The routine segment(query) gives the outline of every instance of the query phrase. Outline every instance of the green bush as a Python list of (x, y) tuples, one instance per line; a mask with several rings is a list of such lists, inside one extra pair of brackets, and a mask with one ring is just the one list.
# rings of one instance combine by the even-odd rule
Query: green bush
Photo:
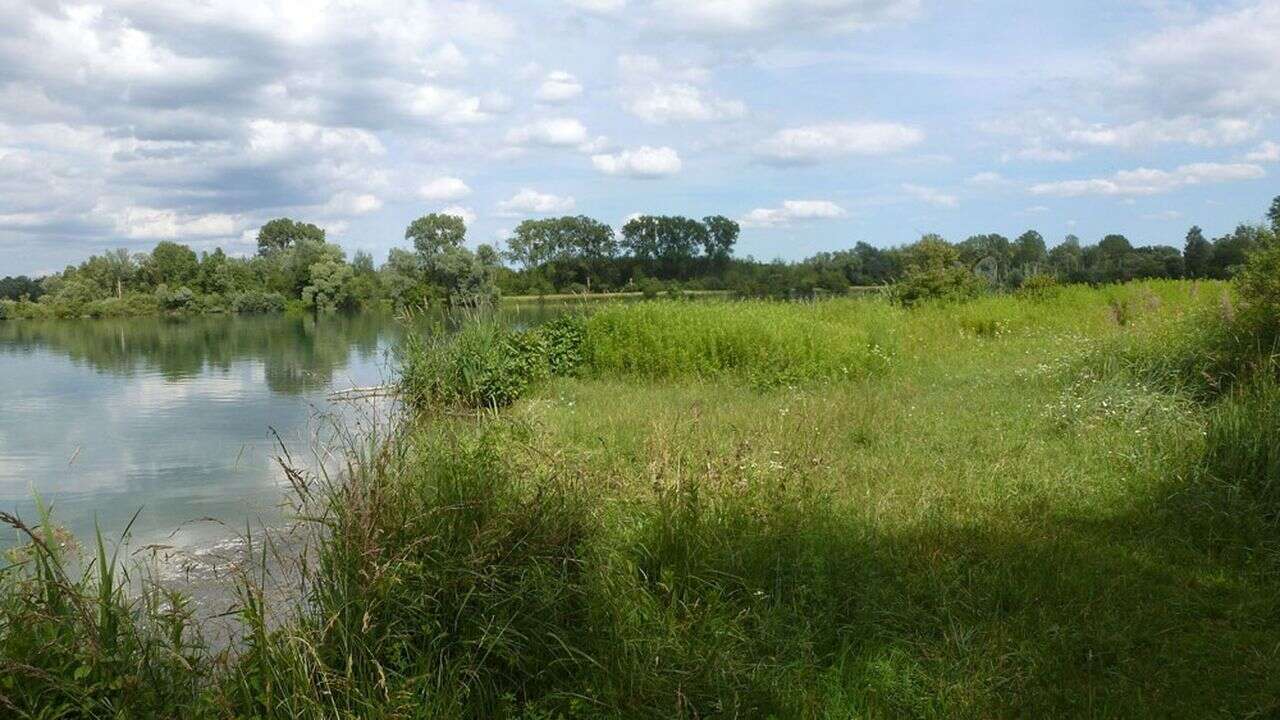
[(410, 407), (422, 409), (440, 405), (473, 408), (500, 408), (509, 405), (522, 396), (530, 384), (546, 371), (545, 356), (540, 337), (533, 333), (519, 333), (508, 330), (496, 322), (488, 319), (469, 324), (452, 336), (439, 329), (426, 337), (415, 331), (408, 334), (400, 349), (402, 393)]
[(544, 323), (533, 330), (543, 341), (548, 372), (552, 375), (561, 376), (571, 376), (577, 373), (583, 361), (586, 332), (586, 322), (583, 316), (575, 313), (563, 315)]
[(230, 305), (232, 312), (239, 314), (263, 314), (284, 312), (285, 306), (285, 298), (280, 293), (251, 290), (236, 294), (231, 299)]
[(1019, 295), (1034, 299), (1043, 299), (1056, 293), (1061, 286), (1057, 279), (1051, 275), (1040, 273), (1024, 278), (1018, 288)]

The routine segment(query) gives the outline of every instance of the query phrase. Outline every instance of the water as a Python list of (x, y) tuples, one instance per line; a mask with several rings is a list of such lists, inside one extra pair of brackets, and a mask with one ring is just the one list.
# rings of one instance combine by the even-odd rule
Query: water
[[(108, 537), (118, 534), (141, 508), (132, 532), (133, 544), (160, 543), (184, 548), (211, 543), (253, 525), (277, 521), (288, 484), (274, 459), (281, 453), (277, 433), (295, 460), (314, 458), (310, 451), (332, 426), (331, 418), (370, 411), (329, 398), (334, 390), (383, 384), (390, 377), (390, 351), (403, 329), (399, 321), (386, 314), (322, 317), (205, 317), (181, 320), (153, 319), (0, 322), (0, 507), (35, 521), (34, 494), (53, 506), (56, 521), (83, 539), (92, 534), (96, 521)], [(551, 306), (505, 311), (508, 322), (526, 325), (558, 311)]]

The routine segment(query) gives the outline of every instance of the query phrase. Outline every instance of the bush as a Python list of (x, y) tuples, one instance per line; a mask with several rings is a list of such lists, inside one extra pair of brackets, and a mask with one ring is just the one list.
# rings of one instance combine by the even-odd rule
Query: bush
[(946, 302), (967, 300), (978, 296), (987, 287), (984, 282), (964, 266), (909, 268), (902, 279), (890, 287), (890, 297), (895, 301), (905, 306), (913, 306), (926, 301), (941, 301)]
[(1035, 299), (1042, 299), (1054, 294), (1060, 289), (1060, 285), (1056, 278), (1051, 275), (1043, 274), (1034, 274), (1022, 280), (1017, 292), (1022, 296)]
[(280, 293), (251, 290), (234, 295), (231, 300), (231, 310), (238, 314), (262, 314), (283, 312), (286, 304), (285, 298)]
[(576, 374), (583, 361), (583, 348), (586, 336), (586, 322), (583, 316), (576, 314), (566, 314), (553, 319), (537, 327), (534, 331), (543, 341), (548, 372), (552, 375), (561, 376), (570, 376)]
[(184, 286), (172, 289), (163, 284), (156, 288), (154, 295), (156, 300), (162, 309), (173, 312), (180, 312), (194, 309), (197, 304), (196, 294), (189, 288)]
[(472, 408), (500, 408), (509, 405), (522, 396), (531, 383), (546, 372), (545, 355), (537, 334), (512, 332), (492, 320), (485, 319), (468, 325), (455, 334), (449, 335), (440, 329), (425, 338), (415, 331), (409, 333), (400, 349), (402, 391), (409, 406), (420, 410), (439, 405)]

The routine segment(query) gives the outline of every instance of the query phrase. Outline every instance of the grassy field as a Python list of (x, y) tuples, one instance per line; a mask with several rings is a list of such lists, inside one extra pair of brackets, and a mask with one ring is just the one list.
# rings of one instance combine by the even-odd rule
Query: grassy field
[(323, 530), (299, 604), (271, 627), (252, 580), (240, 585), (243, 643), (215, 657), (202, 645), (177, 598), (134, 597), (110, 577), (65, 578), (39, 542), (0, 583), (0, 702), (24, 717), (160, 717), (179, 704), (190, 717), (571, 718), (709, 718), (1276, 717), (1280, 706), (1280, 410), (1273, 339), (1227, 284), (1168, 281), (1098, 288), (1072, 287), (905, 309), (872, 297), (804, 303), (665, 301), (608, 305), (521, 335), (481, 322), (450, 341), (410, 339), (404, 354), (406, 415), (393, 436), (352, 438), (347, 475), (305, 484), (303, 508)]

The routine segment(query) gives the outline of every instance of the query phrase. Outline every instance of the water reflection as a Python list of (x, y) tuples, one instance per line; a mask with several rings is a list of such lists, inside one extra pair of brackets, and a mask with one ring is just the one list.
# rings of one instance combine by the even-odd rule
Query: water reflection
[[(322, 417), (345, 409), (327, 401), (330, 390), (384, 383), (389, 373), (389, 352), (404, 328), (387, 314), (323, 317), (208, 317), (177, 321), (160, 319), (24, 322), (0, 322), (0, 506), (31, 517), (33, 491), (53, 503), (60, 521), (78, 534), (92, 532), (95, 516), (106, 532), (117, 532), (140, 506), (144, 508), (134, 532), (137, 540), (194, 544), (228, 532), (221, 524), (189, 525), (171, 540), (168, 534), (187, 521), (210, 516), (242, 531), (246, 522), (275, 513), (281, 497), (281, 477), (273, 462), (276, 430), (296, 457), (304, 457), (327, 426)], [(505, 321), (524, 325), (560, 311), (552, 307), (507, 311)], [(455, 323), (458, 319), (435, 315), (418, 320), (427, 325)]]

